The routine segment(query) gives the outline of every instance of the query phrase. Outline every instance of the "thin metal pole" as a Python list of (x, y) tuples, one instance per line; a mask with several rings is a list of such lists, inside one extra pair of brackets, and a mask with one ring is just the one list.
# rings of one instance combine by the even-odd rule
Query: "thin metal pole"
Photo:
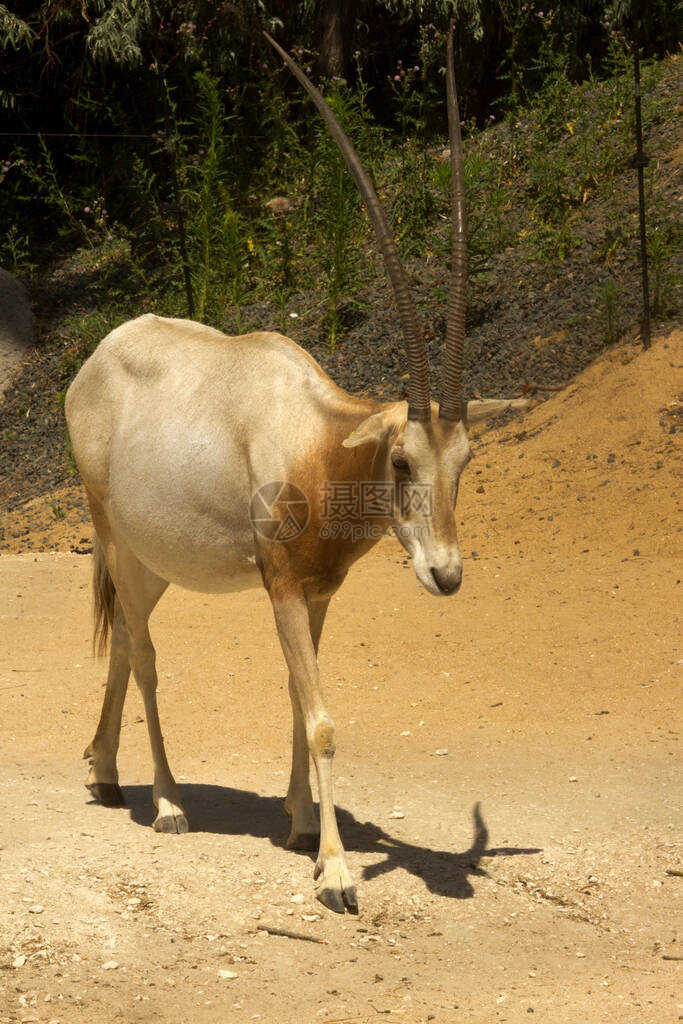
[(645, 197), (644, 186), (644, 169), (649, 163), (649, 157), (643, 152), (641, 109), (641, 97), (637, 15), (634, 10), (633, 41), (634, 66), (636, 153), (631, 162), (631, 166), (637, 169), (638, 179), (640, 234), (640, 255), (643, 297), (643, 315), (641, 323), (641, 332), (644, 348), (648, 349), (650, 345), (650, 309), (647, 252)]
[(169, 97), (167, 82), (162, 67), (160, 54), (159, 39), (161, 35), (161, 21), (157, 12), (154, 0), (151, 0), (150, 6), (156, 29), (153, 34), (153, 40), (152, 44), (154, 60), (154, 66), (157, 76), (163, 104), (167, 153), (169, 157), (172, 187), (176, 212), (179, 242), (184, 279), (189, 318), (194, 319), (194, 303), (189, 260), (187, 253), (184, 213), (180, 191), (177, 171), (176, 148), (175, 138), (172, 132)]
[(178, 232), (189, 318), (194, 319), (194, 304), (189, 262), (187, 252), (184, 214), (177, 172), (176, 150), (175, 139), (172, 133), (167, 86), (161, 67), (157, 60), (157, 71), (162, 92), (164, 107), (166, 146), (169, 157), (173, 192), (176, 211)]

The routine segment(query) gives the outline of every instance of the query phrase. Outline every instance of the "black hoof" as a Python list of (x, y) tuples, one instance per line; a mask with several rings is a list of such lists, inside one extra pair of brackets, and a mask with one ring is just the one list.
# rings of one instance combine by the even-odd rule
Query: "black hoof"
[(121, 807), (125, 806), (125, 800), (122, 791), (118, 784), (103, 783), (92, 783), (87, 785), (88, 789), (95, 798), (102, 804), (109, 807)]
[(317, 899), (330, 910), (336, 913), (343, 914), (347, 911), (353, 915), (358, 915), (358, 905), (355, 887), (352, 887), (341, 892), (335, 889), (323, 889), (316, 893)]
[(317, 852), (320, 845), (320, 833), (301, 833), (299, 834), (291, 834), (287, 840), (286, 845), (286, 849)]
[(174, 816), (173, 815), (159, 816), (154, 820), (153, 827), (155, 831), (170, 834), (184, 834), (189, 832), (189, 825), (187, 819), (184, 815), (179, 814)]
[(345, 914), (345, 906), (340, 891), (329, 889), (323, 889), (316, 893), (317, 899), (326, 907), (333, 912), (341, 914)]

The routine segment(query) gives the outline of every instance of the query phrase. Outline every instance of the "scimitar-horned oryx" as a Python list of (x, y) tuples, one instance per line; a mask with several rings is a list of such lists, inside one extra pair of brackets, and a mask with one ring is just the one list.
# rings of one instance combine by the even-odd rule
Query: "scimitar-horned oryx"
[[(396, 298), (408, 356), (408, 400), (388, 404), (350, 396), (334, 384), (309, 355), (283, 335), (261, 332), (230, 338), (200, 323), (145, 315), (113, 330), (84, 364), (67, 393), (66, 414), (75, 458), (85, 485), (96, 534), (94, 555), (95, 637), (103, 650), (110, 631), (111, 647), (105, 698), (95, 737), (85, 753), (91, 764), (86, 786), (104, 805), (121, 805), (116, 758), (125, 696), (131, 668), (144, 700), (154, 764), (155, 830), (181, 833), (189, 830), (182, 799), (166, 758), (157, 707), (155, 653), (148, 627), (149, 616), (170, 582), (199, 592), (229, 592), (263, 584), (268, 592), (287, 665), (293, 716), (293, 758), (285, 806), (292, 819), (288, 847), (319, 850), (315, 871), (317, 897), (333, 911), (358, 911), (356, 894), (335, 819), (332, 772), (336, 732), (321, 695), (316, 654), (328, 604), (352, 564), (392, 527), (410, 556), (418, 579), (432, 595), (453, 595), (461, 585), (462, 568), (454, 511), (460, 475), (470, 456), (461, 397), (465, 304), (466, 240), (461, 139), (454, 81), (452, 37), (448, 45), (447, 93), (452, 158), (453, 254), (440, 405), (430, 403), (424, 340), (392, 234), (373, 187), (352, 146), (324, 99), (290, 57), (268, 37), (321, 112), (355, 179), (376, 232)], [(351, 489), (368, 484), (370, 498), (384, 497), (383, 508), (346, 510), (353, 522), (331, 524), (321, 507), (320, 494), (337, 483)], [(316, 768), (321, 824), (315, 813), (309, 779), (309, 753)], [(471, 403), (466, 413), (482, 412)]]

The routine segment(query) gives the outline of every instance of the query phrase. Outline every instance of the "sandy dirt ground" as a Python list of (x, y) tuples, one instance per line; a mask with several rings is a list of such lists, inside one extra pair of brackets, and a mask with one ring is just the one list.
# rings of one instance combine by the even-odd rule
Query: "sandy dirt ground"
[(80, 553), (91, 534), (79, 517), (76, 486), (26, 505), (3, 524), (12, 549), (0, 556), (0, 1022), (51, 1022), (371, 1022), (398, 1017), (407, 1022), (669, 1022), (683, 1019), (681, 916), (680, 617), (683, 570), (681, 470), (683, 334), (658, 339), (647, 354), (629, 346), (611, 351), (570, 386), (521, 420), (477, 437), (457, 508), (466, 576), (459, 596), (438, 602), (420, 588), (396, 541), (385, 540), (353, 570), (331, 606), (319, 658), (329, 707), (337, 724), (336, 793), (341, 828), (362, 906), (359, 917), (333, 915), (313, 899), (312, 856), (283, 849), (289, 826), (282, 805), (289, 769), (290, 720), (286, 673), (265, 593), (256, 591), (217, 598), (171, 590), (152, 617), (160, 678), (160, 708), (170, 761), (183, 790), (192, 832), (180, 837), (152, 832), (151, 759), (139, 694), (130, 688), (118, 762), (127, 808), (98, 807), (83, 787), (87, 766), (80, 756), (96, 726), (106, 666), (90, 654), (90, 558)]

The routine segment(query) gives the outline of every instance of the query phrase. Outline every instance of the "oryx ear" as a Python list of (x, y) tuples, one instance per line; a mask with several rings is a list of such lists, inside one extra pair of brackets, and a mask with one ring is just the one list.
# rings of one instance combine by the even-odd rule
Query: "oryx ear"
[(408, 406), (406, 402), (398, 402), (363, 420), (353, 432), (341, 442), (345, 448), (351, 448), (370, 443), (378, 443), (385, 438), (392, 432), (397, 434), (407, 421)]

